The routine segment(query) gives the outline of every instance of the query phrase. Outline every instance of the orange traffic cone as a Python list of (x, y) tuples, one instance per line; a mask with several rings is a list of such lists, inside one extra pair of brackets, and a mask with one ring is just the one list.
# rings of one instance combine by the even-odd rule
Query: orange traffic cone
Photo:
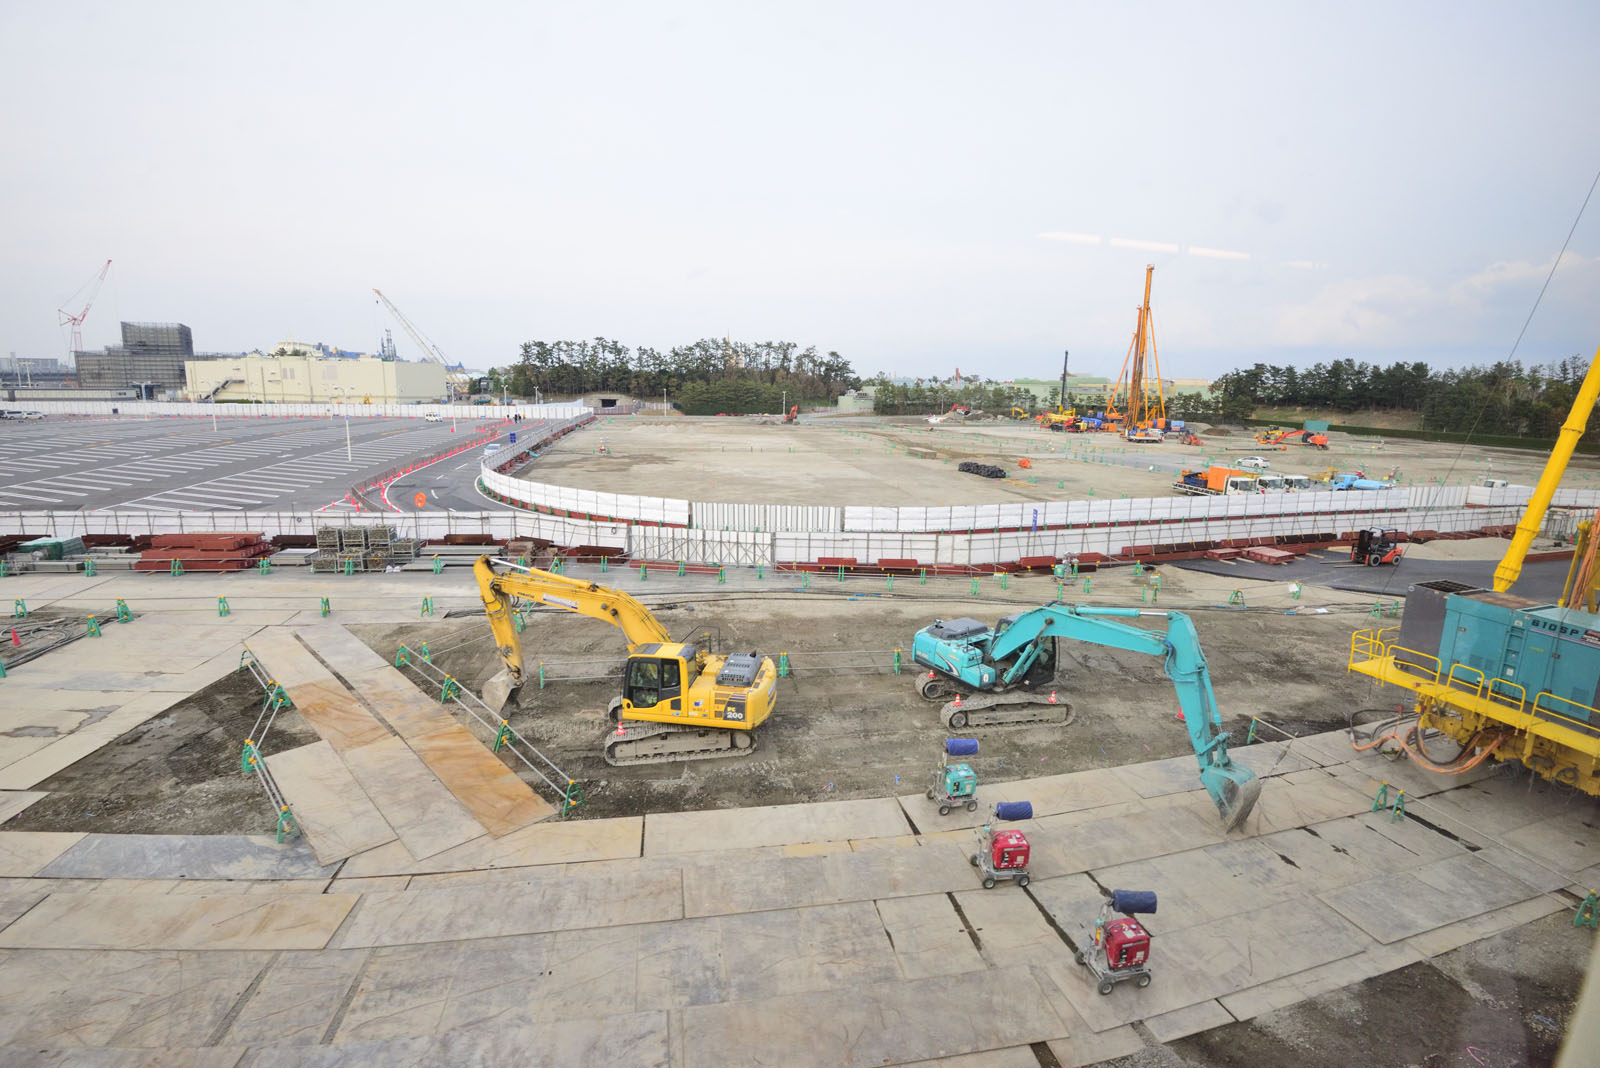
[(20, 647), (21, 643), (16, 630), (14, 626), (11, 630), (11, 645)]
[(1186, 718), (1184, 713), (1181, 709), (1176, 713), (1175, 720), (1182, 722), (1186, 722)]
[(954, 707), (962, 707), (962, 702), (960, 694), (958, 693), (954, 701)]
[(626, 735), (626, 728), (619, 722), (614, 733), (615, 735), (620, 737)]
[(1050, 694), (1048, 703), (1054, 704), (1058, 704), (1057, 692), (1053, 689)]

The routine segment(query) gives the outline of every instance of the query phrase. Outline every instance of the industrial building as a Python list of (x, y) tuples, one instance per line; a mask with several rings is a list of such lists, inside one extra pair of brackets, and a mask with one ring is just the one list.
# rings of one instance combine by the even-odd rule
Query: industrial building
[(188, 385), (184, 396), (195, 401), (282, 403), (364, 403), (381, 404), (438, 402), (447, 396), (446, 367), (432, 362), (412, 363), (369, 356), (349, 357), (320, 357), (298, 348), (279, 356), (257, 354), (188, 361), (185, 366)]
[(121, 322), (122, 344), (97, 353), (74, 352), (78, 384), (86, 388), (138, 388), (144, 396), (151, 397), (163, 392), (179, 393), (185, 386), (184, 363), (195, 358), (192, 334), (189, 326), (179, 323), (153, 323)]

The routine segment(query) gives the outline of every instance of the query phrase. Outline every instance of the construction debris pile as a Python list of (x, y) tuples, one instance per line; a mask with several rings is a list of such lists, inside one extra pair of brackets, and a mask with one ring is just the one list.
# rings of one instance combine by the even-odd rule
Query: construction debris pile
[(968, 461), (958, 465), (958, 472), (976, 474), (983, 477), (995, 479), (1003, 479), (1007, 477), (1005, 468)]

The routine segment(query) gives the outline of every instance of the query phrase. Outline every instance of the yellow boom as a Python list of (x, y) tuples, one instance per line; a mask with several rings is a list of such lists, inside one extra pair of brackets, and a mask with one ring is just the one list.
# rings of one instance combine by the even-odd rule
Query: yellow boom
[(1505, 592), (1511, 589), (1520, 574), (1525, 556), (1541, 527), (1543, 519), (1578, 441), (1586, 429), (1588, 418), (1600, 397), (1600, 349), (1597, 349), (1558, 438), (1508, 549), (1495, 571), (1493, 587), (1496, 592)]

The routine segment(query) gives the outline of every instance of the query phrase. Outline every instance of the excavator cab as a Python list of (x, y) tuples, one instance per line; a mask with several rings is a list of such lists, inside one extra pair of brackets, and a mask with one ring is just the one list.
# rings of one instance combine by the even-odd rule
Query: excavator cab
[(697, 650), (691, 645), (660, 645), (642, 646), (628, 657), (625, 673), (622, 710), (624, 717), (632, 710), (674, 713), (683, 713), (699, 675)]

